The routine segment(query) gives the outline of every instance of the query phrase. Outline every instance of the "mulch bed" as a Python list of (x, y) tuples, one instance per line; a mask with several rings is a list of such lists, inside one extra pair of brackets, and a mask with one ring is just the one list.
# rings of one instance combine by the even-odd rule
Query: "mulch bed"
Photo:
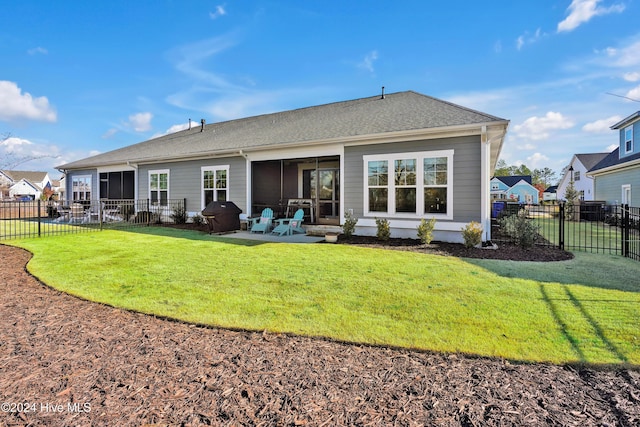
[(640, 372), (628, 369), (595, 369), (587, 367), (520, 363), (455, 354), (443, 354), (349, 344), (320, 339), (258, 332), (233, 331), (189, 325), (92, 303), (52, 290), (28, 274), (24, 268), (31, 254), (21, 249), (0, 245), (0, 404), (0, 426), (33, 425), (61, 426), (218, 425), (376, 425), (429, 425), (490, 426), (525, 425), (636, 426), (640, 424)]

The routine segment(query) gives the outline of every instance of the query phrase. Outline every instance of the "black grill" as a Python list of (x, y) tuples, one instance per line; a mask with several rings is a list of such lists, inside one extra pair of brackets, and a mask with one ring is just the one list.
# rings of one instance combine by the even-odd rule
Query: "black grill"
[(219, 233), (240, 230), (240, 222), (239, 215), (242, 211), (235, 203), (228, 201), (224, 202), (214, 201), (209, 203), (202, 212), (202, 216), (206, 218), (209, 228), (209, 233)]

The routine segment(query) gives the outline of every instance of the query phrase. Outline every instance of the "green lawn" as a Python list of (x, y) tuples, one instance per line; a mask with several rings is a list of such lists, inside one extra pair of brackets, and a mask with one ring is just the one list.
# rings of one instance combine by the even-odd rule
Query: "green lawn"
[[(565, 221), (565, 247), (569, 249), (573, 248), (596, 247), (602, 248), (599, 252), (614, 253), (620, 253), (622, 242), (622, 236), (619, 228), (610, 226), (601, 222), (579, 221)], [(535, 221), (540, 228), (540, 232), (547, 240), (555, 245), (559, 244), (558, 232), (559, 220), (556, 216), (555, 218), (536, 218)]]
[(173, 229), (151, 227), (128, 232), (115, 230), (10, 242), (35, 253), (28, 270), (50, 286), (87, 299), (142, 312), (171, 317), (190, 322), (227, 327), (331, 337), (338, 340), (499, 357), (524, 361), (577, 362), (599, 364), (640, 364), (640, 302), (640, 263), (613, 256), (580, 254), (572, 261), (553, 263), (521, 263), (463, 259), (329, 244), (295, 244), (250, 242)]

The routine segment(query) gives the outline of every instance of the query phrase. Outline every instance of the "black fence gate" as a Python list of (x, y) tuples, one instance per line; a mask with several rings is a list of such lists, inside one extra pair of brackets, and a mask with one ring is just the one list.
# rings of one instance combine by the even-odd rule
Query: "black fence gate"
[(514, 243), (514, 239), (500, 228), (504, 218), (514, 215), (525, 215), (528, 220), (534, 224), (539, 232), (534, 244), (541, 246), (553, 246), (561, 249), (615, 254), (640, 260), (640, 208), (623, 205), (611, 205), (601, 202), (582, 202), (575, 204), (564, 202), (547, 205), (523, 205), (495, 202), (493, 207), (494, 227), (492, 231), (492, 240), (504, 243)]

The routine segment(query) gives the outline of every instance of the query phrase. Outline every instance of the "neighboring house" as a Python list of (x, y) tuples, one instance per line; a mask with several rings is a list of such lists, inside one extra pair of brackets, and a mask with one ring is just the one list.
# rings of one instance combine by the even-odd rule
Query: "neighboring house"
[(356, 234), (376, 235), (376, 217), (389, 220), (393, 237), (416, 237), (416, 228), (422, 218), (436, 218), (435, 239), (447, 241), (462, 241), (460, 229), (473, 220), (484, 225), (484, 240), (490, 239), (490, 206), (489, 181), (500, 153), (509, 121), (411, 91), (407, 91), (222, 122), (198, 126), (57, 167), (67, 176), (66, 193), (69, 199), (148, 199), (153, 204), (166, 204), (169, 199), (186, 199), (186, 208), (190, 215), (200, 212), (210, 201), (232, 201), (250, 216), (257, 216), (265, 206), (278, 211), (290, 200), (306, 201), (314, 207), (315, 213), (305, 223), (342, 224), (346, 210), (358, 218)]
[(595, 179), (595, 195), (597, 200), (601, 200), (613, 204), (629, 204), (635, 207), (640, 206), (640, 110), (612, 126), (611, 129), (618, 131), (619, 141), (619, 146), (588, 172)]
[(557, 196), (557, 200), (566, 200), (565, 194), (571, 180), (573, 179), (575, 190), (578, 192), (580, 200), (587, 201), (600, 200), (595, 197), (593, 177), (587, 175), (588, 171), (605, 158), (610, 153), (588, 153), (586, 154), (575, 154), (572, 158), (570, 163), (560, 181), (558, 185)]
[(7, 197), (12, 199), (25, 198), (29, 198), (35, 200), (40, 198), (47, 187), (51, 189), (51, 181), (47, 172), (21, 171), (0, 170), (0, 186), (7, 191), (1, 191), (3, 199)]
[(529, 175), (520, 175), (518, 176), (496, 176), (491, 179), (491, 200), (502, 200), (530, 204), (539, 204), (539, 190), (532, 185), (532, 177)]
[(555, 186), (551, 186), (544, 190), (543, 195), (543, 201), (556, 201), (557, 199), (557, 192), (558, 186), (553, 185)]

